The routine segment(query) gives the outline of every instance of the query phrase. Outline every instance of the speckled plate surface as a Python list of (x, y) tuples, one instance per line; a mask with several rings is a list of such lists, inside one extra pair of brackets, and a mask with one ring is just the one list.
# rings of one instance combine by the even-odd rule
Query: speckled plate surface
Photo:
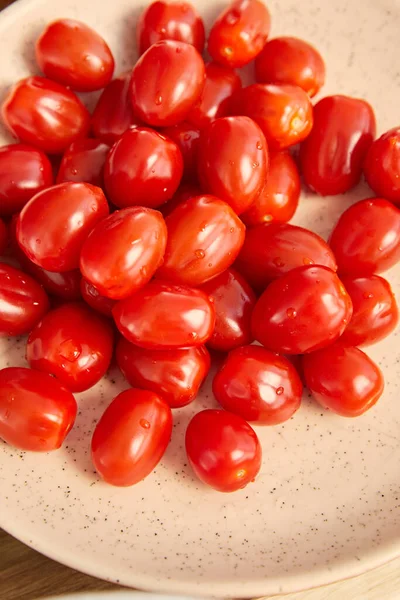
[[(320, 410), (308, 397), (294, 419), (279, 427), (257, 429), (265, 451), (262, 472), (255, 483), (232, 495), (223, 495), (201, 486), (187, 465), (183, 449), (184, 429), (194, 411), (214, 405), (207, 385), (196, 404), (175, 413), (174, 439), (157, 471), (143, 482), (129, 489), (117, 489), (100, 482), (93, 471), (88, 452), (91, 432), (102, 411), (116, 393), (127, 386), (116, 373), (90, 391), (78, 397), (80, 411), (75, 427), (61, 451), (47, 455), (26, 454), (0, 444), (0, 524), (10, 533), (46, 555), (91, 575), (147, 590), (205, 595), (247, 597), (302, 589), (358, 574), (400, 554), (400, 347), (398, 333), (368, 352), (381, 365), (387, 380), (386, 392), (377, 406), (365, 416), (351, 421)], [(340, 92), (368, 98), (376, 109), (379, 133), (400, 123), (400, 82), (398, 47), (400, 24), (400, 1), (392, 0), (340, 0), (269, 0), (273, 23), (273, 35), (286, 33), (303, 37), (316, 44), (326, 59), (329, 77), (323, 94)], [(75, 17), (88, 22), (102, 33), (115, 53), (118, 72), (130, 66), (135, 58), (134, 23), (143, 3), (137, 0), (21, 0), (0, 15), (0, 94), (16, 79), (36, 70), (33, 60), (33, 41), (46, 22), (56, 17)], [(320, 198), (304, 195), (295, 222), (310, 227), (326, 237), (342, 209), (353, 201), (371, 194), (362, 183), (349, 197)], [(24, 365), (24, 339), (0, 342), (0, 366)], [(209, 22), (221, 7), (212, 0), (193, 0)], [(400, 291), (400, 268), (388, 274), (395, 291)], [(3, 131), (1, 141), (9, 141)]]

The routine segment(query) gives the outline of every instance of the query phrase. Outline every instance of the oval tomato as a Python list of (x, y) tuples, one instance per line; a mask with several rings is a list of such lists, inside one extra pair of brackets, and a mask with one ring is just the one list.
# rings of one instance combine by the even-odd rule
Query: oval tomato
[(400, 167), (400, 128), (398, 127), (390, 130), (372, 143), (367, 153), (364, 165), (364, 174), (369, 185), (377, 196), (381, 196), (391, 201), (400, 207), (400, 179), (399, 175)]
[(80, 289), (83, 300), (93, 309), (102, 314), (109, 317), (112, 317), (112, 310), (115, 305), (115, 301), (100, 294), (96, 287), (92, 285), (89, 281), (82, 277), (80, 285)]
[(99, 187), (103, 187), (103, 171), (106, 158), (110, 149), (109, 146), (98, 140), (90, 139), (85, 139), (71, 144), (64, 154), (59, 169), (57, 177), (57, 183), (70, 182), (85, 182)]
[(196, 180), (197, 176), (197, 158), (200, 133), (199, 129), (184, 121), (175, 126), (166, 128), (162, 130), (163, 135), (172, 140), (178, 147), (181, 152), (183, 159), (184, 170), (183, 175), (183, 180), (190, 181)]
[(166, 402), (156, 394), (149, 391), (134, 389), (129, 389), (117, 395), (104, 412), (95, 429), (91, 445), (93, 463), (98, 473), (106, 482), (116, 486), (129, 486), (139, 482), (152, 472), (160, 460), (169, 443), (172, 431), (172, 417), (171, 410)]
[(160, 211), (165, 217), (171, 214), (173, 210), (187, 200), (194, 197), (200, 196), (202, 192), (198, 186), (189, 183), (185, 183), (179, 186), (177, 191), (171, 199), (166, 203), (159, 208)]
[(8, 229), (6, 225), (2, 219), (0, 217), (0, 256), (2, 256), (7, 248), (8, 244)]

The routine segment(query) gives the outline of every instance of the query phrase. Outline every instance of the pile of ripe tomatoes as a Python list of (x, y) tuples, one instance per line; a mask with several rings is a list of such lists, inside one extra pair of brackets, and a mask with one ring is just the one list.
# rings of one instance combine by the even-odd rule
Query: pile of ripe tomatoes
[[(154, 469), (171, 439), (173, 411), (193, 401), (210, 368), (210, 351), (227, 354), (213, 381), (213, 392), (222, 410), (202, 410), (191, 419), (186, 432), (186, 450), (191, 466), (202, 481), (221, 491), (235, 491), (254, 479), (260, 469), (262, 448), (250, 423), (273, 426), (291, 418), (300, 406), (304, 383), (320, 405), (348, 418), (362, 414), (376, 402), (383, 392), (383, 377), (377, 365), (358, 347), (379, 341), (395, 329), (399, 313), (389, 283), (378, 274), (400, 261), (400, 127), (375, 140), (375, 116), (367, 101), (341, 95), (325, 97), (313, 105), (311, 99), (325, 82), (325, 65), (318, 51), (305, 41), (288, 36), (268, 40), (271, 16), (261, 0), (236, 0), (217, 17), (208, 36), (207, 49), (212, 61), (204, 63), (205, 28), (195, 9), (184, 0), (157, 0), (145, 9), (137, 22), (137, 43), (140, 56), (132, 70), (113, 79), (114, 60), (108, 44), (97, 33), (81, 22), (65, 19), (49, 23), (36, 42), (36, 57), (43, 76), (32, 76), (16, 83), (2, 105), (3, 122), (19, 142), (0, 148), (0, 247), (5, 260), (0, 265), (0, 331), (3, 336), (27, 335), (26, 358), (30, 368), (9, 367), (0, 371), (0, 438), (24, 450), (47, 451), (59, 448), (73, 425), (78, 407), (73, 394), (91, 388), (106, 374), (115, 351), (116, 362), (131, 387), (111, 401), (92, 434), (93, 465), (104, 480), (119, 487), (138, 483)], [(334, 227), (328, 244), (312, 231), (289, 224), (300, 197), (300, 172), (307, 187), (320, 195), (343, 194), (357, 184), (364, 173), (375, 196), (352, 204)], [(92, 116), (76, 93), (103, 89)], [(253, 62), (255, 83), (244, 88), (236, 69)]]

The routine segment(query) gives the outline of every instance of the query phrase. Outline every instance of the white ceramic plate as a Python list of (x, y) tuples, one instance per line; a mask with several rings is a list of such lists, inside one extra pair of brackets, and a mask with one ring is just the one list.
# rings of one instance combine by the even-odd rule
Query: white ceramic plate
[[(207, 386), (196, 404), (175, 413), (174, 439), (156, 473), (131, 489), (117, 489), (100, 482), (93, 472), (89, 456), (89, 441), (95, 422), (113, 396), (126, 386), (117, 374), (79, 397), (80, 414), (64, 448), (50, 455), (27, 454), (0, 444), (0, 524), (18, 538), (44, 554), (91, 575), (147, 590), (207, 595), (246, 597), (298, 590), (358, 574), (400, 554), (400, 404), (399, 400), (400, 362), (399, 337), (395, 335), (369, 351), (386, 373), (387, 388), (379, 404), (365, 416), (354, 420), (340, 418), (320, 409), (307, 398), (298, 414), (287, 424), (272, 428), (258, 428), (264, 451), (263, 469), (255, 483), (230, 496), (207, 489), (194, 479), (183, 452), (184, 429), (193, 411), (214, 404)], [(273, 23), (273, 34), (295, 34), (311, 41), (322, 51), (327, 63), (328, 79), (324, 94), (339, 92), (368, 98), (377, 111), (379, 134), (400, 121), (400, 76), (398, 54), (400, 3), (396, 0), (344, 0), (269, 0)], [(0, 15), (0, 86), (5, 89), (10, 83), (36, 69), (33, 60), (33, 41), (46, 22), (57, 17), (77, 17), (96, 27), (111, 45), (117, 60), (117, 72), (128, 68), (135, 58), (134, 27), (138, 13), (145, 3), (138, 0), (22, 0)], [(371, 194), (363, 184), (347, 198), (303, 197), (295, 222), (309, 227), (326, 236), (341, 211), (350, 202)], [(1, 342), (0, 366), (24, 365), (24, 341)], [(209, 23), (221, 7), (212, 0), (194, 0)], [(400, 289), (400, 268), (388, 274), (395, 291)]]

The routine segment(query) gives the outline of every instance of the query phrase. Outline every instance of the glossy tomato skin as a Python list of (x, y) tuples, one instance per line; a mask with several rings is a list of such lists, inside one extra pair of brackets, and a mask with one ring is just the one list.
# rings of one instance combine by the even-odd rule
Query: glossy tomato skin
[(93, 227), (110, 213), (107, 201), (101, 189), (86, 183), (72, 183), (68, 182), (53, 186), (39, 193), (24, 207), (19, 216), (16, 229), (18, 243), (30, 260), (42, 268), (50, 271), (61, 272), (73, 270), (79, 266), (79, 258), (81, 249), (86, 238)]
[(202, 383), (209, 372), (210, 366), (210, 355), (204, 346), (183, 349), (155, 350), (150, 350), (138, 347), (121, 337), (116, 347), (116, 361), (121, 371), (131, 386), (149, 390), (158, 394), (166, 401), (171, 408), (179, 408), (185, 406), (194, 400)]
[(183, 172), (183, 158), (178, 146), (171, 140), (159, 133), (148, 128), (138, 127), (126, 131), (112, 148), (107, 158), (104, 171), (104, 181), (106, 190), (111, 201), (120, 208), (136, 205), (156, 208), (171, 198), (177, 189), (181, 180)]
[(387, 270), (400, 260), (400, 210), (387, 200), (380, 198), (372, 198), (357, 202), (348, 208), (340, 217), (330, 237), (330, 245), (337, 259), (338, 269), (341, 274), (369, 275)]
[(257, 123), (265, 135), (269, 148), (273, 151), (279, 151), (294, 145), (304, 140), (311, 132), (313, 125), (313, 109), (308, 94), (302, 89), (297, 86), (286, 84), (253, 84), (237, 92), (231, 101), (231, 113), (250, 117)]
[(101, 295), (95, 286), (88, 281), (82, 277), (80, 284), (80, 289), (83, 300), (93, 309), (99, 313), (104, 315), (108, 317), (112, 317), (112, 310), (114, 306), (116, 301)]
[(239, 346), (251, 343), (253, 339), (251, 329), (251, 315), (256, 302), (256, 296), (247, 282), (239, 273), (232, 269), (228, 269), (221, 274), (204, 284), (201, 288), (209, 297), (212, 301), (215, 309), (216, 319), (214, 331), (207, 343), (210, 348), (218, 351), (227, 352)]
[(237, 68), (244, 66), (252, 60), (259, 54), (266, 42), (270, 29), (270, 14), (264, 3), (259, 0), (235, 0), (218, 16), (211, 29), (208, 41), (208, 51), (214, 61), (226, 67)]
[(31, 146), (23, 144), (11, 144), (0, 148), (0, 216), (9, 216), (19, 212), (28, 201), (37, 193), (47, 187), (53, 185), (54, 181), (51, 164), (46, 155), (41, 151)]
[(160, 212), (166, 217), (176, 208), (185, 201), (202, 194), (200, 188), (196, 185), (188, 183), (184, 183), (180, 185), (177, 191), (171, 199), (166, 203), (159, 208)]
[(319, 52), (309, 43), (298, 38), (286, 36), (282, 36), (269, 40), (255, 60), (255, 75), (257, 83), (289, 84), (299, 86), (312, 97), (318, 92), (325, 82), (325, 64)]
[(183, 172), (183, 180), (189, 182), (197, 180), (197, 163), (198, 147), (200, 135), (200, 130), (194, 126), (187, 122), (183, 121), (177, 125), (163, 129), (162, 134), (173, 141), (178, 147), (182, 154), (184, 171)]
[(246, 228), (228, 204), (212, 196), (203, 195), (189, 199), (176, 207), (167, 217), (166, 221), (168, 232), (167, 246), (163, 266), (158, 270), (157, 277), (176, 283), (182, 283), (195, 286), (200, 285), (218, 275), (230, 267), (236, 258), (243, 244)]
[(36, 42), (36, 60), (46, 77), (80, 92), (88, 92), (103, 88), (111, 80), (114, 69), (114, 60), (110, 49), (102, 37), (94, 30), (82, 22), (72, 19), (60, 19), (50, 23), (43, 32)]
[(243, 488), (249, 483), (253, 481), (258, 474), (261, 466), (262, 452), (260, 444), (256, 434), (249, 424), (239, 416), (226, 411), (209, 409), (197, 413), (192, 419), (187, 427), (185, 442), (188, 459), (197, 477), (204, 483), (221, 492), (233, 492)]
[(116, 486), (130, 486), (141, 481), (152, 472), (162, 457), (169, 443), (172, 431), (172, 415), (170, 407), (161, 397), (151, 391), (136, 389), (130, 389), (119, 393), (104, 412), (95, 429), (92, 439), (91, 447), (93, 463), (97, 471), (104, 481)]
[(262, 223), (281, 222), (287, 222), (294, 216), (299, 202), (301, 187), (300, 176), (295, 162), (288, 151), (271, 153), (269, 157), (269, 167), (267, 180), (261, 192), (247, 211), (241, 214), (242, 221), (248, 226), (254, 226)]
[(49, 375), (26, 368), (11, 367), (0, 370), (0, 438), (12, 445), (22, 450), (46, 452), (60, 448), (67, 435), (73, 426), (77, 411), (77, 405), (72, 393), (65, 388), (54, 378)]
[(9, 239), (8, 229), (4, 221), (0, 218), (0, 256), (2, 256), (5, 252), (7, 248)]
[(205, 67), (205, 79), (203, 91), (199, 99), (190, 111), (187, 118), (189, 122), (200, 129), (204, 128), (207, 125), (214, 119), (229, 115), (229, 98), (242, 87), (240, 76), (231, 68), (222, 66), (210, 61)]
[(254, 289), (262, 291), (273, 280), (287, 273), (295, 268), (306, 265), (324, 265), (336, 272), (337, 268), (334, 254), (326, 242), (319, 236), (313, 232), (304, 228), (285, 223), (265, 223), (247, 230), (244, 244), (235, 263), (235, 267), (247, 280)]
[(126, 339), (140, 347), (157, 350), (179, 348), (185, 348), (202, 345), (211, 337), (215, 322), (215, 310), (207, 295), (203, 292), (186, 286), (181, 286), (157, 281), (153, 281), (128, 298), (117, 303), (113, 310), (114, 319), (119, 330)]
[(324, 266), (304, 266), (292, 270), (270, 284), (257, 302), (252, 317), (252, 329), (255, 339), (271, 351), (286, 354), (300, 354), (312, 352), (333, 343), (342, 334), (352, 315), (352, 305), (350, 297), (336, 274), (330, 269)]
[(314, 125), (311, 133), (300, 149), (300, 166), (305, 181), (309, 188), (320, 195), (335, 195), (344, 193), (356, 185), (361, 178), (364, 159), (375, 136), (376, 127), (374, 114), (370, 105), (363, 100), (341, 95), (325, 97), (314, 106)]
[(90, 124), (90, 114), (76, 95), (64, 86), (43, 77), (33, 76), (17, 82), (9, 92), (2, 106), (2, 115), (3, 121), (12, 134), (18, 138), (24, 143), (29, 144), (49, 154), (61, 154), (73, 142), (86, 137)]
[(89, 183), (99, 187), (103, 187), (103, 171), (106, 158), (110, 149), (108, 145), (98, 140), (92, 139), (85, 139), (71, 144), (64, 154), (60, 166), (57, 177), (57, 183), (70, 182), (79, 182)]
[(338, 414), (347, 417), (355, 417), (361, 415), (373, 406), (383, 393), (384, 385), (383, 376), (378, 366), (362, 351), (358, 348), (338, 342), (328, 347), (303, 357), (303, 368), (307, 386), (318, 403)]
[(204, 51), (205, 35), (204, 23), (193, 6), (188, 2), (177, 0), (170, 2), (163, 0), (156, 0), (149, 5), (142, 13), (137, 22), (136, 32), (139, 54), (143, 54), (150, 46), (162, 40), (174, 40), (193, 45), (200, 54)]
[(80, 261), (80, 267), (83, 275), (98, 291), (102, 295), (112, 299), (126, 298), (148, 283), (161, 263), (165, 252), (167, 236), (167, 229), (161, 213), (144, 207), (130, 207), (115, 212), (96, 226), (83, 244)]
[(369, 185), (376, 195), (391, 201), (400, 207), (400, 180), (399, 176), (400, 164), (400, 128), (396, 127), (385, 133), (371, 144), (367, 153), (364, 165), (364, 174)]
[(213, 195), (227, 202), (238, 215), (248, 209), (260, 193), (264, 186), (268, 171), (268, 150), (265, 138), (261, 130), (256, 123), (247, 117), (224, 117), (215, 120), (203, 130), (200, 137), (198, 157), (198, 177), (203, 191)]
[(351, 345), (360, 346), (373, 344), (388, 336), (396, 327), (399, 317), (397, 303), (389, 283), (379, 275), (361, 276), (344, 275), (340, 278), (352, 300), (353, 308), (353, 315), (341, 338), (341, 342)]
[(131, 98), (134, 112), (144, 122), (153, 127), (165, 127), (175, 125), (184, 120), (192, 107), (200, 97), (204, 85), (205, 69), (203, 60), (198, 52), (192, 45), (177, 41), (163, 40), (150, 47), (140, 58), (133, 69), (130, 87)]
[(14, 336), (23, 335), (29, 332), (39, 321), (49, 309), (49, 301), (47, 295), (43, 289), (31, 276), (16, 268), (5, 263), (0, 263), (0, 336)]
[(217, 400), (224, 409), (240, 416), (246, 420), (261, 425), (277, 425), (289, 419), (300, 408), (303, 386), (301, 380), (294, 366), (284, 357), (273, 353), (259, 346), (247, 345), (231, 351), (224, 363), (215, 376), (213, 382), (213, 392)]

